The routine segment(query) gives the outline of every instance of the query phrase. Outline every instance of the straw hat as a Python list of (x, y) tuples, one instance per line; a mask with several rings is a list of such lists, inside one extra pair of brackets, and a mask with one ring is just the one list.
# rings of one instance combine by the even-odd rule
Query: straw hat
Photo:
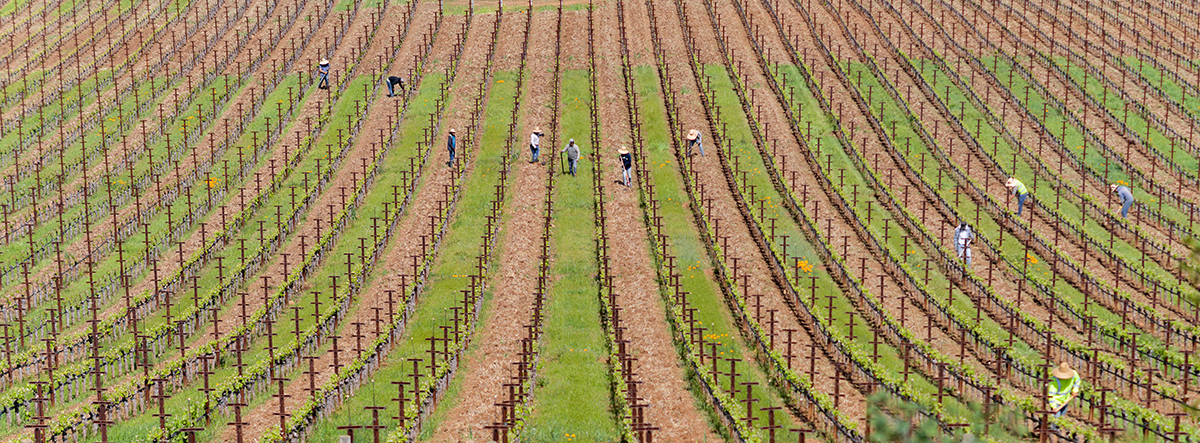
[(328, 59), (324, 59), (324, 58), (320, 61), (320, 65), (327, 65), (330, 63)]
[(540, 128), (540, 126), (535, 126), (533, 130), (534, 133), (540, 133), (542, 132)]
[(1118, 186), (1117, 184), (1110, 184), (1110, 190), (1114, 192), (1117, 190)]
[(1012, 187), (1016, 186), (1017, 180), (1015, 177), (1011, 177), (1006, 181), (1005, 186), (1008, 187)]
[(690, 129), (688, 133), (686, 138), (690, 141), (695, 141), (699, 134), (696, 129)]
[(449, 133), (454, 133), (457, 131), (453, 128), (451, 128), (450, 130), (449, 128)]
[(619, 148), (618, 153), (622, 155), (630, 153), (629, 152), (626, 146), (621, 146), (623, 147)]
[(1071, 368), (1069, 364), (1065, 362), (1061, 362), (1059, 366), (1052, 370), (1051, 373), (1055, 378), (1063, 379), (1067, 379), (1074, 378), (1077, 374), (1077, 372)]

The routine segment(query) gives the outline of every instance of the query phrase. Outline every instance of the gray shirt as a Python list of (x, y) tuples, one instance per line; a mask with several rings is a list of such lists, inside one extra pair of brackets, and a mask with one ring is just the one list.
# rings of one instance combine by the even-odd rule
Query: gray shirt
[(1116, 191), (1122, 203), (1131, 202), (1135, 200), (1133, 196), (1130, 188), (1126, 186), (1119, 186)]
[(960, 248), (964, 247), (968, 245), (969, 241), (973, 239), (974, 235), (973, 231), (968, 227), (964, 227), (960, 226), (955, 229), (954, 234), (954, 240), (956, 248)]
[(580, 150), (577, 144), (569, 144), (561, 151), (567, 153), (568, 159), (571, 161), (577, 161), (580, 156)]

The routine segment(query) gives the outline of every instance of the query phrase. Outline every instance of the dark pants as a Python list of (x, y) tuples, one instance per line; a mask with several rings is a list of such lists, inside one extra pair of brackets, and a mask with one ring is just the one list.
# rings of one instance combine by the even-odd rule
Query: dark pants
[(576, 175), (578, 159), (568, 159), (570, 173), (573, 177)]
[(1121, 214), (1123, 218), (1127, 218), (1128, 217), (1128, 213), (1133, 203), (1133, 200), (1129, 200), (1125, 202), (1124, 203), (1122, 207)]
[(395, 92), (394, 87), (399, 84), (403, 90), (403, 86), (402, 79), (398, 77), (393, 76), (385, 77), (385, 82), (389, 91), (389, 97), (394, 96)]
[(323, 73), (325, 74), (320, 74), (320, 81), (318, 87), (324, 89), (328, 89), (329, 87), (328, 77), (328, 73)]
[(1027, 193), (1023, 193), (1025, 194), (1019, 194), (1018, 197), (1018, 209), (1017, 214), (1018, 216), (1022, 214), (1023, 206), (1029, 194)]
[(452, 148), (450, 148), (449, 150), (448, 148), (449, 156), (449, 164), (453, 164), (455, 160), (456, 153), (456, 149)]

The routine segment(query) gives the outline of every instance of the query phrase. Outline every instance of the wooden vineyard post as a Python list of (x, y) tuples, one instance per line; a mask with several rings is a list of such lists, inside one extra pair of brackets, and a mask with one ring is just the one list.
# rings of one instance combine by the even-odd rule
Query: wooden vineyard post
[(286, 400), (292, 395), (284, 393), (283, 386), (289, 379), (281, 377), (276, 377), (271, 380), (279, 386), (279, 391), (274, 395), (275, 399), (279, 401), (279, 411), (271, 414), (279, 417), (279, 435), (287, 436), (287, 420), (291, 415), (287, 413), (287, 405)]

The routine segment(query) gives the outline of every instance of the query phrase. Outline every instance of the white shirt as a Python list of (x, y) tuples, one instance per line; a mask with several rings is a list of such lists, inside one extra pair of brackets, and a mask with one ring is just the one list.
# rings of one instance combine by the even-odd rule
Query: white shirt
[(967, 242), (971, 236), (971, 231), (968, 229), (962, 229), (959, 234), (958, 242), (960, 246), (966, 246)]
[(539, 146), (540, 138), (537, 133), (532, 133), (530, 139), (530, 144), (534, 146)]

